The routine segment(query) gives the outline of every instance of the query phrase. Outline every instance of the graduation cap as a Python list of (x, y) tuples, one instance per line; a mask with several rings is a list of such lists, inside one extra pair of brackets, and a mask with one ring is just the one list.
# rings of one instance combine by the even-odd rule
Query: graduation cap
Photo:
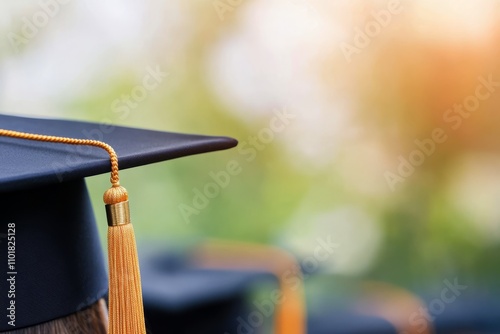
[(230, 138), (181, 134), (120, 127), (104, 127), (99, 124), (83, 122), (29, 118), (0, 115), (0, 210), (2, 222), (0, 234), (3, 273), (4, 279), (0, 280), (1, 308), (6, 314), (0, 324), (0, 331), (13, 330), (38, 325), (74, 314), (94, 304), (108, 293), (108, 281), (98, 236), (84, 177), (111, 172), (111, 188), (104, 193), (108, 221), (109, 285), (109, 333), (145, 333), (140, 280), (133, 231), (131, 227), (126, 190), (119, 185), (118, 168), (125, 169), (190, 155), (226, 149), (236, 146), (237, 142)]
[[(231, 270), (209, 269), (203, 268), (193, 260), (193, 249), (182, 252), (168, 250), (158, 245), (141, 257), (141, 275), (143, 286), (144, 309), (147, 327), (153, 333), (163, 333), (167, 331), (173, 333), (208, 334), (240, 333), (244, 332), (263, 333), (269, 332), (274, 319), (274, 308), (263, 304), (256, 305), (255, 300), (257, 293), (264, 296), (277, 287), (276, 277), (268, 273), (256, 270)], [(263, 332), (264, 327), (269, 330)]]
[[(306, 314), (300, 269), (294, 257), (283, 250), (271, 246), (223, 240), (204, 240), (180, 255), (157, 246), (142, 261), (141, 271), (144, 284), (144, 306), (148, 327), (154, 331), (162, 332), (166, 329), (175, 333), (204, 334), (230, 334), (235, 333), (256, 334), (272, 332), (278, 334), (306, 334)], [(255, 290), (262, 293), (249, 300)]]

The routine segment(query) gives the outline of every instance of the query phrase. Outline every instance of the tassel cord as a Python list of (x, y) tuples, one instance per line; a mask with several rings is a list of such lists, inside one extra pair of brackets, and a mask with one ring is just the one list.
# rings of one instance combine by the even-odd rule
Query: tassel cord
[(58, 143), (70, 145), (77, 145), (98, 147), (107, 151), (109, 155), (110, 159), (111, 167), (111, 174), (110, 181), (113, 187), (119, 187), (119, 177), (118, 158), (116, 153), (113, 148), (109, 145), (103, 142), (95, 140), (83, 139), (78, 139), (74, 138), (53, 136), (28, 133), (21, 132), (3, 129), (0, 129), (0, 136), (36, 141), (45, 142)]

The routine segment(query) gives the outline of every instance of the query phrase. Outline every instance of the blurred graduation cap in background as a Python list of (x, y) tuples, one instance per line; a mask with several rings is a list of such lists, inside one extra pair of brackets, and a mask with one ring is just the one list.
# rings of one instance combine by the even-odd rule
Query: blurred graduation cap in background
[[(259, 291), (267, 291), (272, 287), (276, 286), (274, 277), (263, 271), (224, 270), (203, 268), (194, 263), (188, 252), (182, 254), (177, 252), (156, 250), (141, 259), (141, 267), (145, 313), (147, 328), (153, 333), (163, 333), (167, 331), (174, 333), (234, 334), (243, 332), (260, 333), (268, 333), (272, 332), (274, 309), (265, 310), (266, 314), (262, 314), (251, 301)], [(256, 319), (248, 320), (248, 315), (255, 311), (259, 312)]]
[[(144, 305), (149, 328), (161, 330), (174, 325), (173, 331), (177, 333), (218, 333), (222, 334), (251, 333), (301, 334), (306, 333), (306, 314), (300, 269), (294, 257), (285, 251), (271, 246), (216, 240), (206, 240), (185, 252), (180, 257), (163, 250), (150, 251), (150, 255), (142, 261), (142, 270), (144, 282)], [(260, 297), (250, 293), (259, 287)]]

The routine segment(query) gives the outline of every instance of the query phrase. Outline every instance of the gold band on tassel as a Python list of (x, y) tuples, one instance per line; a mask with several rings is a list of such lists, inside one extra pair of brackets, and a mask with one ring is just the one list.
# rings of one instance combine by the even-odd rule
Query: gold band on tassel
[(106, 205), (106, 213), (108, 224), (108, 226), (117, 226), (126, 225), (131, 223), (130, 217), (129, 202), (125, 201), (126, 202), (122, 202), (114, 204), (110, 204)]

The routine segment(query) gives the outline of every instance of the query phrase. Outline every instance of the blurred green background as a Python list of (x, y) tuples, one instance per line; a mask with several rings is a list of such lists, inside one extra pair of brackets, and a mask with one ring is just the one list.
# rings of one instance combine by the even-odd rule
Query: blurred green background
[[(311, 256), (318, 238), (329, 236), (340, 246), (322, 265), (325, 271), (343, 277), (376, 279), (407, 287), (440, 285), (444, 278), (458, 277), (469, 286), (497, 285), (500, 272), (497, 259), (500, 249), (500, 139), (498, 135), (500, 95), (494, 82), (500, 81), (500, 6), (498, 1), (349, 1), (303, 0), (191, 1), (16, 1), (0, 5), (0, 111), (11, 114), (66, 118), (169, 131), (231, 136), (240, 140), (240, 149), (190, 157), (122, 172), (122, 183), (129, 189), (138, 241), (183, 246), (208, 237), (279, 245), (302, 257)], [(234, 159), (242, 169), (204, 208), (186, 218), (182, 213), (183, 204), (193, 207), (194, 196), (213, 181), (210, 173), (220, 173)], [(108, 175), (88, 179), (99, 221), (105, 221), (100, 197), (106, 188)], [(429, 142), (435, 129), (442, 129), (446, 140), (433, 144), (432, 154), (418, 153), (417, 141)], [(289, 122), (270, 136), (270, 123), (279, 113), (290, 113)], [(144, 79), (157, 70), (168, 74), (152, 89), (144, 89)], [(403, 178), (398, 171), (403, 160), (408, 162), (411, 156), (417, 164)], [(467, 103), (472, 111), (460, 114), (452, 108)], [(486, 98), (473, 100), (479, 86)]]

